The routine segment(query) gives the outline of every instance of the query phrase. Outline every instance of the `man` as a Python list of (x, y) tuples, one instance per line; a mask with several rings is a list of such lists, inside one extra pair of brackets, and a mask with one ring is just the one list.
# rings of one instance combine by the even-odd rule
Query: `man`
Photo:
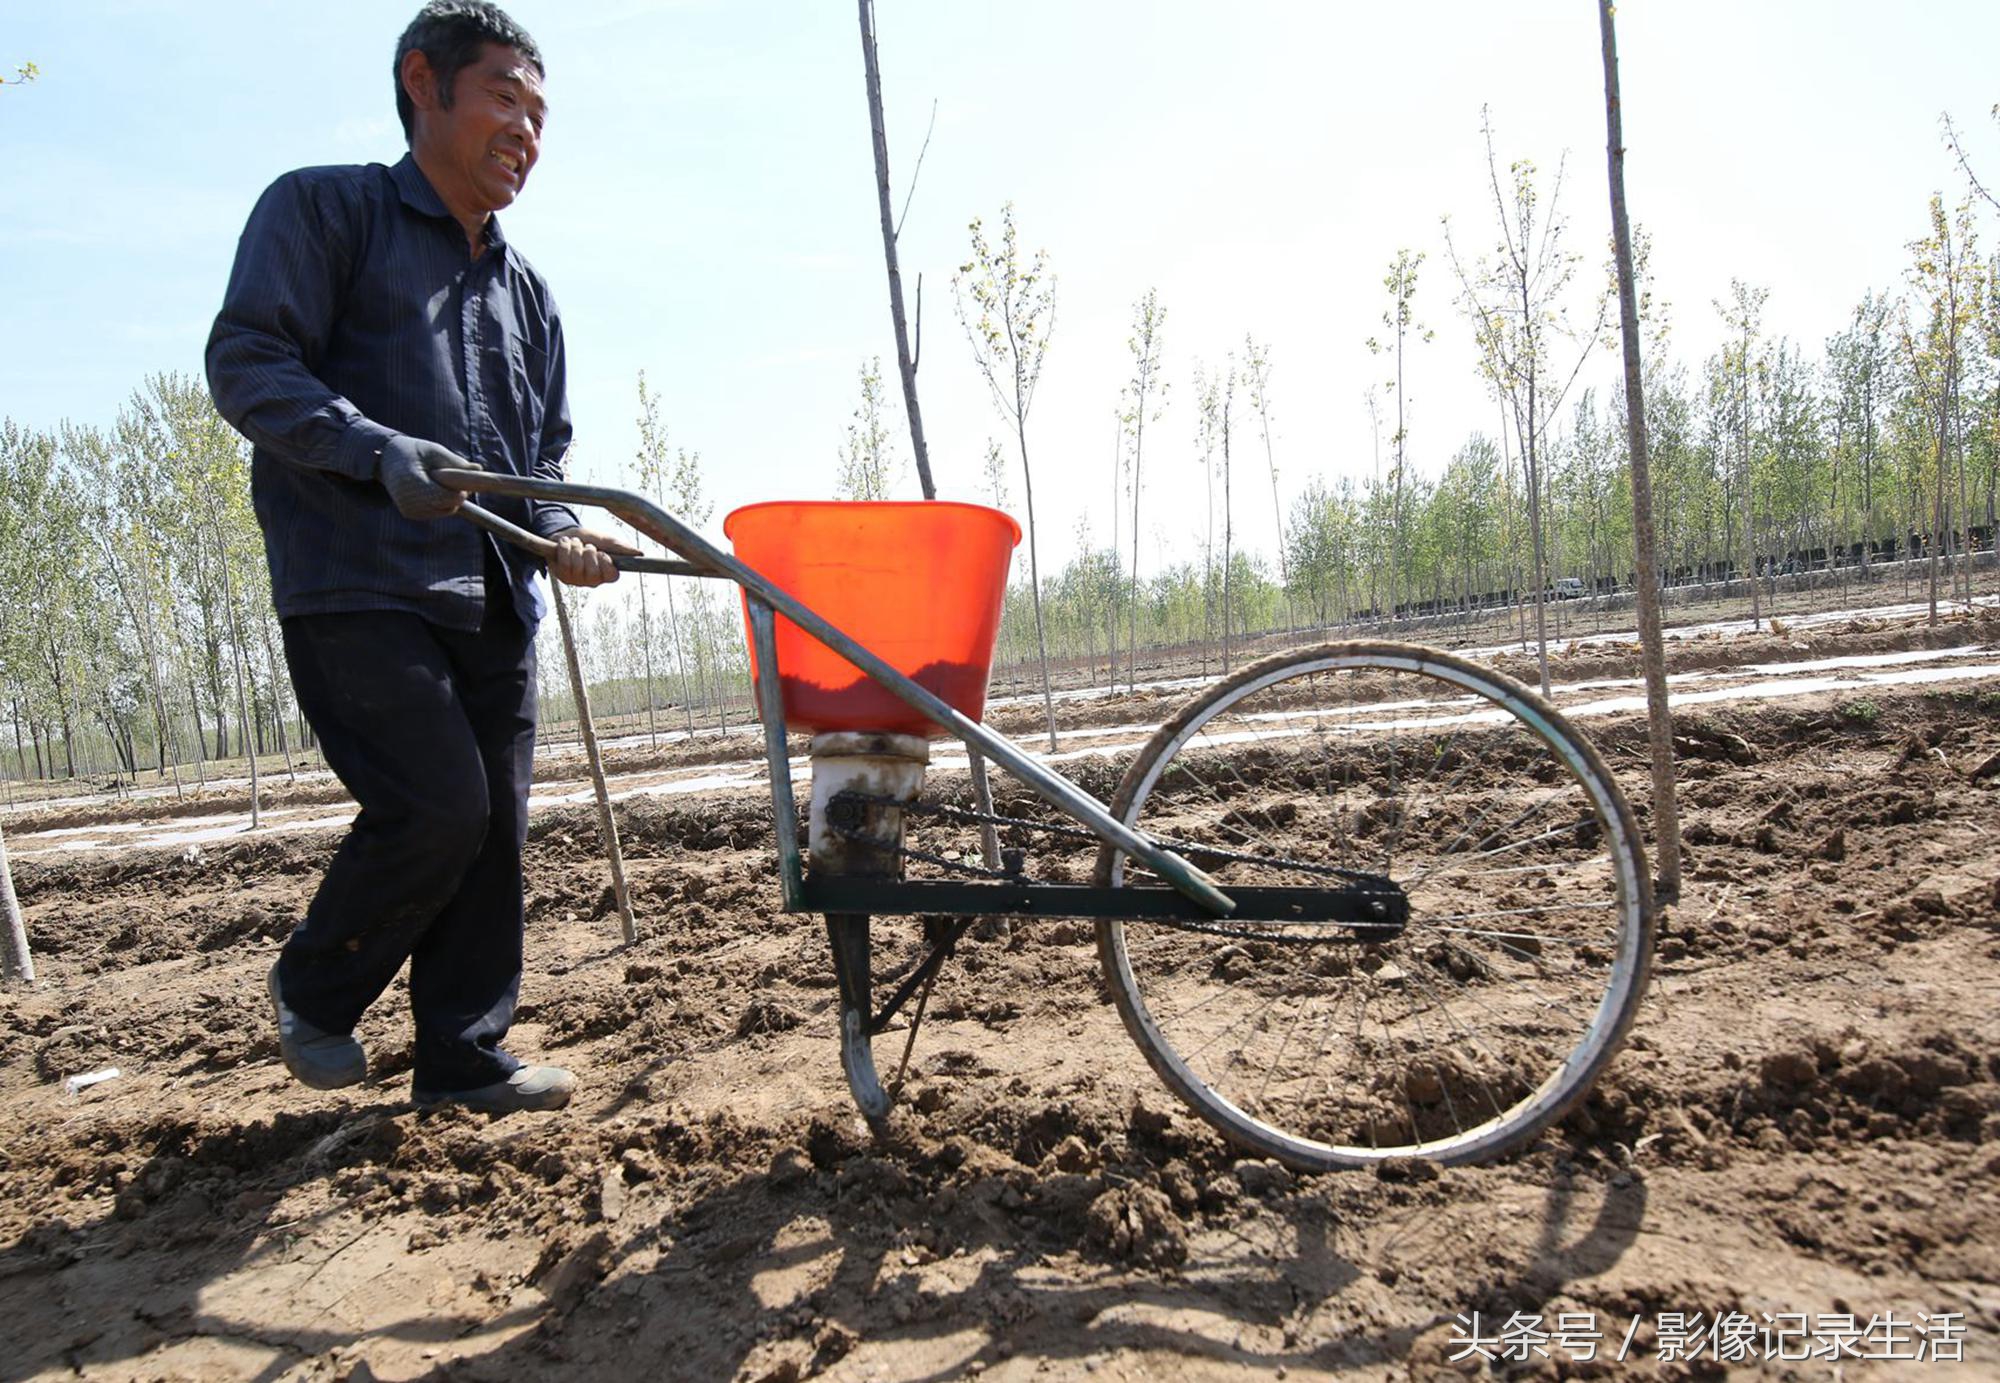
[[(328, 761), (362, 809), (268, 979), (286, 1067), (307, 1086), (329, 1090), (364, 1080), (367, 1062), (352, 1028), (407, 960), (416, 1039), (412, 1092), (418, 1105), (451, 1102), (494, 1111), (561, 1107), (575, 1086), (569, 1071), (523, 1064), (501, 1048), (520, 990), (524, 912), (521, 871), (536, 715), (534, 630), (542, 612), (533, 559), (453, 517), (463, 497), (431, 479), (437, 469), (462, 466), (559, 478), (571, 438), (562, 329), (546, 284), (504, 237), (494, 213), (512, 204), (538, 159), (546, 110), (540, 50), (506, 14), (485, 0), (430, 0), (403, 34), (395, 56), (396, 102), (410, 149), (398, 164), (301, 169), (273, 183), (250, 215), (206, 356), (217, 409), (253, 442), (252, 486), (295, 691)], [(554, 577), (584, 587), (616, 579), (609, 553), (632, 549), (584, 528), (563, 505), (490, 498), (488, 506), (557, 544)]]

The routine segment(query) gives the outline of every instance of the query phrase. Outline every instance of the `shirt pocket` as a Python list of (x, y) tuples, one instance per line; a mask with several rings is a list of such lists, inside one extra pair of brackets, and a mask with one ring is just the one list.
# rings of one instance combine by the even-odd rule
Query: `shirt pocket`
[(523, 428), (527, 464), (531, 465), (540, 447), (550, 369), (548, 348), (517, 334), (509, 340), (507, 353), (510, 391)]

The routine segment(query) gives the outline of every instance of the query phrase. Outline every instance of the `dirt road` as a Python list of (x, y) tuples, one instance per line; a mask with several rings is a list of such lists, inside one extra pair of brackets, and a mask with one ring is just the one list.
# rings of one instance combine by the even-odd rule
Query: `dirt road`
[[(738, 768), (625, 753), (622, 817), (645, 939), (619, 948), (586, 808), (553, 803), (537, 814), (530, 844), (530, 969), (513, 1046), (579, 1068), (586, 1090), (562, 1115), (500, 1120), (410, 1110), (408, 1026), (392, 993), (362, 1026), (378, 1076), (357, 1091), (317, 1096), (290, 1083), (278, 1063), (259, 982), (337, 837), (323, 829), (177, 842), (190, 820), (39, 822), (128, 849), (35, 847), (36, 823), (8, 827), (44, 984), (0, 999), (0, 1376), (124, 1378), (986, 1378), (1459, 1377), (1474, 1311), (1489, 1336), (1512, 1314), (1596, 1325), (1604, 1357), (1587, 1364), (1547, 1339), (1528, 1373), (1618, 1376), (1617, 1348), (1667, 1376), (1715, 1376), (1751, 1365), (1655, 1363), (1679, 1313), (1920, 1318), (1964, 1350), (1963, 1377), (2000, 1377), (2000, 688), (1991, 614), (1940, 629), (1847, 623), (1798, 636), (1683, 639), (1674, 658), (1686, 697), (1680, 715), (1689, 887), (1662, 929), (1656, 985), (1632, 1041), (1591, 1100), (1527, 1153), (1496, 1166), (1305, 1177), (1241, 1157), (1171, 1102), (1100, 997), (1089, 931), (1075, 923), (1026, 924), (967, 943), (931, 1003), (891, 1148), (872, 1146), (850, 1110), (836, 1060), (823, 930), (778, 912), (762, 797), (724, 780)], [(1561, 659), (1558, 681), (1637, 802), (1646, 778), (1628, 651), (1586, 645)], [(1067, 766), (1098, 792), (1177, 692), (1066, 701)], [(1769, 1366), (1771, 1377), (1834, 1378), (1832, 1359)], [(62, 1078), (111, 1066), (122, 1074), (70, 1097)], [(1844, 1379), (1910, 1369), (1842, 1358)]]

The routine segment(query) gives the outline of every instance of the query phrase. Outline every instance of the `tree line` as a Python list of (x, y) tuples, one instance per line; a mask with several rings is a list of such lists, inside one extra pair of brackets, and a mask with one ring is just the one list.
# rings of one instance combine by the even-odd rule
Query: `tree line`
[[(1382, 331), (1365, 342), (1386, 368), (1364, 400), (1375, 439), (1368, 465), (1323, 466), (1284, 497), (1273, 442), (1273, 349), (1247, 333), (1240, 347), (1175, 368), (1165, 353), (1168, 308), (1150, 288), (1135, 301), (1110, 479), (1109, 544), (1084, 519), (1062, 564), (1047, 568), (1036, 552), (1025, 415), (1048, 356), (1056, 293), (1047, 254), (1024, 255), (1010, 204), (996, 245), (974, 221), (960, 313), (1003, 422), (1016, 437), (1031, 534), (1027, 580), (1008, 593), (1002, 661), (1057, 660), (1131, 680), (1137, 649), (1181, 644), (1230, 663), (1232, 642), (1270, 632), (1513, 606), (1542, 626), (1545, 597), (1559, 590), (1601, 594), (1629, 587), (1635, 562), (1623, 383), (1606, 396), (1577, 384), (1600, 351), (1610, 350), (1611, 272), (1594, 288), (1586, 257), (1567, 246), (1561, 168), (1546, 176), (1529, 160), (1502, 161), (1487, 125), (1494, 248), (1466, 255), (1450, 222), (1442, 227), (1452, 310), (1472, 337), (1497, 427), (1449, 442), (1412, 438), (1402, 403), (1420, 346), (1434, 335), (1419, 302), (1426, 252), (1401, 249), (1384, 271)], [(1663, 585), (1679, 586), (1916, 560), (1926, 564), (1932, 601), (1972, 598), (1975, 552), (1993, 550), (2000, 471), (2000, 255), (1981, 256), (1975, 211), (2000, 209), (1976, 182), (1956, 205), (1934, 193), (1901, 284), (1868, 291), (1819, 343), (1798, 342), (1766, 328), (1769, 288), (1733, 279), (1712, 304), (1724, 344), (1699, 362), (1674, 353), (1668, 309), (1644, 290), (1647, 243), (1638, 237), (1645, 404)], [(1149, 487), (1173, 496), (1172, 556), (1153, 573), (1141, 572), (1142, 498)], [(1280, 539), (1271, 552), (1245, 553), (1234, 539), (1239, 514), (1267, 484)], [(1009, 508), (998, 444), (990, 442), (985, 498)], [(1192, 401), (1177, 420), (1168, 407), (1178, 372)], [(1760, 583), (1745, 586), (1753, 615), (1762, 613)]]
[[(272, 755), (288, 777), (313, 762), (314, 741), (291, 688), (250, 493), (249, 445), (219, 417), (203, 383), (171, 371), (146, 378), (109, 424), (36, 429), (0, 417), (0, 780), (83, 780), (127, 784), (146, 771), (178, 790), (206, 785), (222, 760), (232, 778)], [(587, 676), (603, 713), (640, 715), (652, 736), (741, 721), (748, 702), (748, 676), (737, 603), (706, 581), (634, 581), (631, 599), (590, 601), (579, 640)], [(711, 513), (698, 454), (671, 447), (642, 374), (640, 381), (640, 444), (628, 483), (699, 526)], [(540, 686), (556, 722), (573, 717), (559, 639), (541, 640)]]
[(211, 762), (271, 751), (285, 758), (308, 738), (284, 670), (261, 544), (250, 504), (247, 445), (217, 416), (205, 387), (189, 376), (165, 372), (146, 379), (108, 426), (66, 424), (50, 432), (0, 418), (0, 687), (14, 777), (132, 776), (147, 767), (180, 785), (183, 772), (203, 783)]
[[(1027, 251), (1013, 207), (971, 223), (953, 301), (1006, 440), (988, 439), (982, 473), (950, 487), (1012, 510), (1016, 476), (1029, 542), (1006, 598), (999, 661), (1044, 669), (1054, 660), (1124, 683), (1162, 646), (1227, 667), (1244, 641), (1273, 633), (1514, 605), (1524, 639), (1557, 584), (1599, 593), (1628, 583), (1634, 562), (1623, 393), (1578, 386), (1606, 341), (1608, 291), (1568, 239), (1561, 170), (1501, 159), (1487, 127), (1493, 222), (1472, 254), (1459, 227), (1441, 227), (1442, 255), (1404, 248), (1384, 267), (1380, 327), (1365, 340), (1383, 369), (1364, 401), (1375, 441), (1368, 458), (1303, 458), (1304, 481), (1283, 485), (1276, 425), (1283, 362), (1252, 333), (1214, 353), (1175, 360), (1168, 305), (1150, 288), (1135, 299), (1102, 506), (1090, 505), (1061, 555), (1044, 562), (1033, 502), (1032, 402), (1055, 343), (1058, 282), (1048, 253)], [(1668, 310), (1644, 292), (1645, 242), (1639, 237), (1645, 402), (1664, 583), (1672, 585), (1916, 558), (1930, 563), (1935, 600), (1972, 596), (1971, 551), (1992, 547), (2000, 473), (2000, 256), (1981, 253), (1977, 213), (1999, 210), (1976, 186), (1962, 202), (1933, 195), (1901, 283), (1867, 291), (1820, 342), (1799, 342), (1767, 329), (1768, 287), (1732, 280), (1712, 303), (1724, 344), (1699, 362), (1675, 354)], [(204, 782), (215, 761), (311, 749), (283, 666), (248, 486), (248, 450), (190, 375), (150, 376), (108, 423), (39, 430), (0, 420), (0, 757), (7, 779), (155, 775)], [(648, 579), (605, 589), (579, 605), (583, 664), (600, 714), (634, 718), (649, 737), (742, 725), (751, 701), (737, 600), (710, 582)], [(1495, 428), (1453, 440), (1413, 435), (1402, 400), (1447, 315), (1472, 337)], [(829, 448), (830, 491), (856, 500), (890, 496), (906, 470), (879, 359), (860, 367), (857, 406)], [(713, 516), (699, 453), (673, 443), (642, 372), (637, 385), (638, 447), (618, 476), (697, 527)], [(1243, 505), (1269, 506), (1280, 541), (1260, 552), (1239, 539)], [(549, 639), (543, 696), (554, 721), (564, 718), (566, 676)], [(1148, 572), (1139, 547), (1147, 529), (1167, 537), (1168, 559)]]

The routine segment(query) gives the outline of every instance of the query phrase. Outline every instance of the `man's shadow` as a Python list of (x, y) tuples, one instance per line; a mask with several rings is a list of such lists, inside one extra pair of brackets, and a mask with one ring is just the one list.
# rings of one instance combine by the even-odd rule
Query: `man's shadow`
[[(269, 1379), (353, 1340), (354, 1332), (336, 1319), (308, 1329), (220, 1313), (203, 1304), (205, 1295), (221, 1282), (320, 1254), (314, 1273), (334, 1262), (359, 1236), (316, 1244), (351, 1205), (342, 1201), (317, 1214), (279, 1220), (273, 1214), (286, 1192), (330, 1176), (407, 1105), (387, 1102), (278, 1114), (267, 1120), (204, 1130), (190, 1120), (146, 1130), (157, 1149), (130, 1173), (108, 1211), (78, 1224), (59, 1217), (41, 1220), (0, 1253), (0, 1378), (19, 1378), (132, 1364), (174, 1342), (203, 1337), (233, 1347), (236, 1357), (269, 1354), (268, 1366), (243, 1376)], [(442, 1345), (481, 1323), (445, 1311), (399, 1333)], [(123, 1134), (113, 1132), (100, 1150), (116, 1153)]]

